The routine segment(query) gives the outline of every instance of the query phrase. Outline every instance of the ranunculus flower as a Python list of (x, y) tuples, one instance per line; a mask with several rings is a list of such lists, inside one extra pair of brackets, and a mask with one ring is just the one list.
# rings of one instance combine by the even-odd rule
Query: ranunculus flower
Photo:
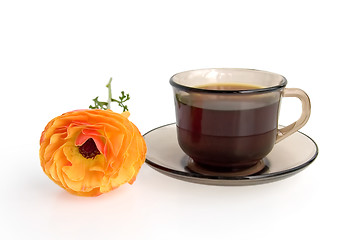
[(65, 113), (51, 120), (45, 128), (41, 136), (39, 153), (41, 164), (43, 170), (49, 178), (69, 192), (77, 195), (86, 196), (96, 196), (116, 188), (125, 183), (133, 183), (140, 168), (145, 161), (146, 147), (144, 139), (135, 125), (128, 120), (129, 112), (124, 112), (119, 114), (110, 110), (78, 110)]

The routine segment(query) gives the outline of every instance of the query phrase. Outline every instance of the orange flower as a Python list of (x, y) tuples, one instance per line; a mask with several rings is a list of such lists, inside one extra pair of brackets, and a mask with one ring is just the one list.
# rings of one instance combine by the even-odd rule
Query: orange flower
[(110, 110), (97, 110), (78, 110), (66, 113), (51, 120), (47, 125), (42, 133), (40, 140), (40, 159), (43, 170), (49, 178), (69, 192), (77, 195), (86, 196), (96, 196), (116, 188), (125, 183), (133, 183), (141, 166), (145, 162), (146, 147), (144, 139), (135, 125), (128, 120), (129, 113), (124, 111), (121, 115)]

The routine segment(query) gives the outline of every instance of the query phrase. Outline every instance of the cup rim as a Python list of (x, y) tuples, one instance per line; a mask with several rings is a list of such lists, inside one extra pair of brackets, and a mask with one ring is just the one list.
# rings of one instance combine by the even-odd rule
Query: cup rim
[[(236, 94), (253, 94), (271, 92), (284, 88), (287, 84), (287, 79), (283, 76), (279, 74), (267, 71), (255, 69), (243, 68), (204, 68), (200, 69), (197, 69), (180, 72), (175, 74), (170, 78), (169, 82), (172, 86), (184, 91), (187, 91), (203, 93), (209, 93)], [(201, 71), (205, 71), (203, 70), (226, 70), (249, 71), (255, 71), (270, 74), (279, 76), (282, 78), (281, 82), (277, 85), (269, 87), (253, 89), (243, 90), (220, 90), (208, 89), (204, 89), (183, 85), (178, 83), (173, 80), (175, 76), (189, 72)]]

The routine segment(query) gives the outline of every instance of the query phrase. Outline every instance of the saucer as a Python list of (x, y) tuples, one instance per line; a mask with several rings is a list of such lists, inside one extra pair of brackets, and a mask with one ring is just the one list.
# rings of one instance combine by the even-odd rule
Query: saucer
[(174, 178), (181, 180), (195, 183), (211, 185), (232, 186), (252, 185), (257, 184), (267, 183), (283, 179), (291, 176), (301, 171), (311, 164), (316, 158), (318, 154), (318, 148), (316, 143), (310, 137), (298, 131), (275, 145), (273, 149), (263, 160), (265, 167), (262, 171), (248, 176), (230, 176), (225, 174), (213, 175), (208, 175), (202, 174), (189, 170), (188, 166), (189, 158), (182, 150), (178, 144), (177, 138), (176, 127), (175, 123), (171, 123), (154, 129), (143, 135), (147, 146), (146, 163), (151, 167), (161, 173)]

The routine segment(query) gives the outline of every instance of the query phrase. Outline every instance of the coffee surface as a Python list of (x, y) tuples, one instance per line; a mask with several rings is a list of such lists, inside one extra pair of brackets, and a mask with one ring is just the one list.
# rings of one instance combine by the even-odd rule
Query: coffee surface
[(216, 90), (236, 90), (234, 91), (242, 90), (261, 89), (262, 87), (260, 86), (248, 84), (234, 83), (212, 83), (214, 84), (209, 84), (197, 86), (197, 88), (203, 89)]

